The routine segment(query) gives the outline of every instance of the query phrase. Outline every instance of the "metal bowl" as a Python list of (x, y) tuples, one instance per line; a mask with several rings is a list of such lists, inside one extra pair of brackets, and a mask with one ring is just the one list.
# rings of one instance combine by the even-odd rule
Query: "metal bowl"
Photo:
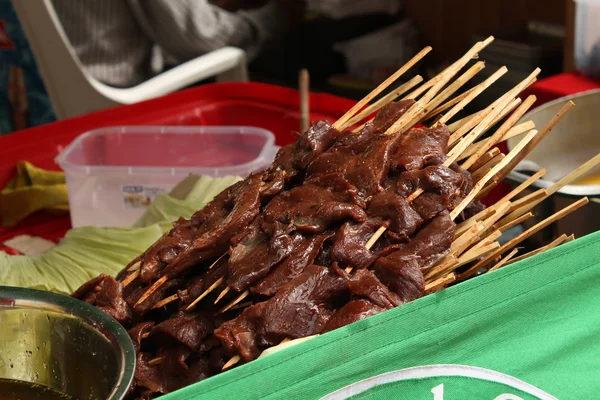
[[(539, 143), (523, 162), (518, 165), (508, 176), (508, 181), (516, 185), (526, 180), (530, 175), (524, 172), (546, 168), (547, 172), (545, 176), (534, 183), (531, 189), (547, 188), (576, 168), (600, 152), (600, 136), (597, 131), (600, 124), (600, 90), (593, 90), (560, 98), (542, 105), (523, 116), (519, 122), (532, 120), (539, 129), (549, 121), (563, 105), (572, 100), (575, 105), (559, 124)], [(535, 217), (528, 221), (525, 225), (531, 225), (540, 221), (584, 196), (589, 196), (592, 203), (580, 210), (562, 219), (535, 237), (539, 245), (548, 242), (562, 233), (574, 233), (577, 238), (596, 231), (600, 228), (600, 185), (567, 185), (549, 199), (545, 201), (534, 210)], [(508, 148), (512, 149), (523, 137), (516, 137), (508, 141)], [(585, 175), (599, 175), (600, 167), (596, 167)]]
[(51, 388), (77, 399), (88, 400), (121, 400), (131, 384), (135, 368), (135, 353), (132, 341), (124, 328), (112, 318), (94, 307), (71, 297), (35, 290), (0, 286), (0, 378), (31, 382)]
[[(546, 175), (534, 184), (538, 187), (548, 187), (588, 160), (600, 153), (600, 137), (598, 131), (600, 124), (600, 90), (592, 90), (585, 92), (560, 98), (537, 107), (522, 117), (519, 123), (532, 120), (539, 129), (551, 120), (561, 107), (572, 100), (576, 105), (553, 130), (532, 151), (523, 162), (518, 165), (508, 178), (517, 182), (524, 182), (530, 176), (520, 171), (538, 170), (543, 167), (547, 170)], [(562, 188), (559, 193), (572, 196), (600, 196), (600, 185), (568, 185)], [(507, 144), (510, 151), (523, 137), (516, 137), (508, 140)], [(600, 172), (599, 166), (585, 175), (597, 174)]]

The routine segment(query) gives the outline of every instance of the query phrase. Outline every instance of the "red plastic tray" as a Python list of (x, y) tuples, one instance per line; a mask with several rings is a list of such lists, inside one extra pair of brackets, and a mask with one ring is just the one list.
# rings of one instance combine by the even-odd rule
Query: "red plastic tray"
[[(89, 130), (106, 126), (125, 125), (240, 125), (261, 127), (274, 132), (277, 145), (285, 145), (295, 141), (291, 132), (299, 129), (299, 95), (296, 90), (259, 83), (221, 83), (200, 86), (155, 99), (131, 105), (122, 106), (29, 129), (0, 137), (0, 187), (4, 186), (15, 174), (15, 165), (20, 160), (26, 160), (43, 169), (60, 170), (53, 160), (62, 149), (79, 135)], [(70, 228), (69, 218), (56, 216), (45, 213), (38, 213), (31, 216), (14, 228), (0, 228), (0, 250), (3, 241), (19, 234), (30, 234), (56, 241)], [(354, 101), (326, 94), (313, 93), (310, 97), (311, 120), (325, 119), (333, 122), (354, 105)]]

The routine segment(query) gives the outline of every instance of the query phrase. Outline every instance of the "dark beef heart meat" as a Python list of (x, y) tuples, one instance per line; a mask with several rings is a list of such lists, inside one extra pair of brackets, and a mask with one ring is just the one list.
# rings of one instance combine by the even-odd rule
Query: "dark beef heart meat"
[(95, 304), (97, 290), (96, 289), (105, 279), (109, 277), (108, 275), (102, 274), (98, 276), (81, 285), (71, 296), (75, 298), (83, 301), (89, 304)]
[(276, 344), (274, 343), (263, 343), (261, 336), (262, 321), (267, 302), (262, 302), (248, 307), (236, 318), (225, 322), (216, 329), (214, 335), (219, 339), (230, 354), (239, 354), (246, 362), (257, 358), (261, 353), (264, 346), (268, 344)]
[(402, 135), (402, 139), (400, 143), (392, 157), (395, 169), (402, 171), (408, 171), (419, 170), (429, 165), (434, 165), (441, 164), (445, 161), (446, 157), (448, 141), (450, 133), (446, 125), (433, 128), (414, 128)]
[(470, 180), (470, 176), (453, 170), (442, 165), (428, 166), (422, 170), (411, 171), (402, 173), (398, 182), (397, 190), (402, 196), (407, 196), (418, 188), (422, 188), (425, 192), (415, 199), (412, 204), (413, 207), (423, 219), (428, 220), (433, 218), (444, 210), (451, 210), (465, 197), (472, 186)]
[(371, 217), (379, 218), (385, 221), (389, 221), (390, 225), (387, 233), (392, 235), (395, 241), (401, 240), (405, 241), (417, 231), (424, 222), (423, 218), (414, 210), (404, 197), (395, 193), (391, 190), (386, 190), (379, 193), (372, 198), (367, 209), (367, 214)]
[(341, 308), (336, 311), (328, 321), (323, 330), (323, 332), (328, 332), (342, 327), (382, 312), (387, 309), (382, 308), (365, 299), (356, 299), (349, 302)]
[(129, 336), (130, 336), (133, 342), (136, 352), (139, 352), (141, 346), (142, 336), (150, 331), (154, 325), (154, 322), (151, 321), (147, 322), (143, 322), (138, 324), (128, 331)]
[(375, 263), (374, 270), (376, 275), (386, 286), (399, 295), (403, 302), (407, 302), (423, 296), (424, 292), (424, 280), (421, 269), (431, 266), (447, 253), (454, 238), (454, 231), (456, 226), (447, 213), (443, 214), (430, 221), (409, 243), (390, 246)]
[(423, 275), (420, 268), (418, 257), (402, 255), (402, 253), (393, 253), (388, 256), (379, 258), (374, 267), (374, 271), (379, 280), (387, 286), (392, 291), (397, 294), (403, 303), (409, 302), (421, 297), (424, 295), (424, 288), (425, 284)]
[(391, 291), (382, 283), (372, 271), (364, 269), (355, 272), (349, 280), (349, 290), (354, 296), (366, 298), (374, 304), (384, 309), (390, 309), (396, 307), (404, 302), (397, 294)]
[(390, 166), (390, 156), (396, 152), (396, 148), (402, 140), (401, 135), (391, 135), (379, 134), (366, 128), (357, 135), (351, 132), (344, 134), (335, 145), (315, 159), (307, 169), (306, 177), (315, 177), (322, 174), (335, 173), (341, 173), (350, 183), (358, 188), (364, 196), (370, 196), (381, 190), (381, 183), (385, 178)]
[(152, 393), (158, 393), (163, 394), (168, 393), (168, 383), (164, 381), (163, 375), (161, 376), (158, 365), (150, 365), (150, 361), (154, 358), (152, 354), (143, 352), (137, 354), (135, 376), (135, 382), (139, 387), (146, 388)]
[(178, 312), (175, 316), (156, 325), (151, 331), (147, 340), (153, 343), (161, 345), (168, 343), (179, 344), (187, 347), (192, 350), (198, 349), (203, 339), (213, 332), (213, 322), (206, 316), (200, 313), (188, 313)]
[(383, 107), (382, 107), (373, 120), (371, 129), (377, 134), (383, 133), (389, 129), (415, 102), (415, 100), (409, 99), (390, 103)]
[(116, 281), (113, 277), (105, 276), (99, 286), (101, 286), (101, 290), (96, 295), (95, 303), (96, 307), (108, 314), (120, 323), (124, 324), (130, 320), (132, 315), (131, 309), (123, 297), (123, 289), (121, 283)]
[(279, 230), (269, 226), (274, 224), (287, 226), (292, 224), (294, 229), (304, 233), (322, 233), (331, 225), (347, 219), (352, 219), (363, 222), (366, 218), (366, 214), (360, 206), (357, 189), (353, 186), (340, 174), (328, 174), (308, 181), (303, 185), (277, 195), (264, 209), (261, 215), (261, 225), (265, 231), (274, 231)]
[[(191, 223), (198, 227), (194, 241), (188, 249), (181, 253), (162, 271), (161, 276), (177, 276), (196, 264), (222, 255), (228, 248), (232, 237), (238, 234), (254, 220), (260, 211), (260, 197), (264, 182), (265, 173), (257, 173), (242, 181), (242, 185), (234, 185), (237, 190), (229, 191), (226, 199), (221, 198), (220, 194), (214, 201), (219, 199), (220, 204), (208, 207), (212, 202), (203, 209), (192, 216)], [(215, 210), (211, 211), (205, 211), (207, 207)]]
[(324, 241), (332, 237), (332, 234), (323, 234), (313, 236), (309, 238), (304, 238), (299, 244), (295, 246), (290, 255), (270, 271), (269, 274), (250, 290), (254, 293), (269, 296), (273, 296), (278, 290), (305, 270), (305, 268), (312, 264), (323, 245)]
[(309, 336), (320, 332), (339, 303), (343, 304), (348, 299), (348, 282), (330, 269), (322, 266), (311, 265), (301, 274), (278, 291), (276, 295), (269, 299), (266, 303), (262, 327), (264, 336), (268, 341), (278, 343), (285, 338), (297, 338)]
[(340, 133), (326, 121), (316, 121), (309, 127), (308, 131), (302, 134), (296, 143), (296, 159), (295, 164), (298, 169), (304, 169), (318, 156), (331, 146)]
[(361, 223), (345, 223), (337, 232), (332, 246), (330, 250), (330, 256), (332, 260), (346, 266), (350, 266), (356, 268), (365, 268), (372, 264), (376, 259), (377, 255), (366, 248), (365, 246), (368, 241), (373, 235), (382, 225), (382, 221), (371, 219)]
[(148, 283), (157, 278), (164, 266), (170, 263), (182, 252), (189, 248), (196, 234), (196, 230), (189, 221), (182, 218), (174, 224), (174, 228), (164, 235), (144, 253), (141, 259), (140, 272), (140, 281), (144, 283)]
[(249, 228), (250, 232), (236, 246), (231, 249), (228, 267), (227, 285), (238, 292), (246, 289), (251, 285), (266, 276), (272, 267), (290, 255), (294, 247), (298, 245), (304, 238), (298, 234), (290, 236), (283, 233), (274, 237), (270, 237), (262, 231), (260, 227), (255, 224)]

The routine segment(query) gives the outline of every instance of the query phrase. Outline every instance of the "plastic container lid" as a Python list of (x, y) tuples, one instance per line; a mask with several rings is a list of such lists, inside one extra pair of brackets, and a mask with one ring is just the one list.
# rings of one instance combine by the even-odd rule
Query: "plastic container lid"
[(190, 173), (215, 177), (224, 176), (245, 176), (270, 166), (279, 148), (274, 145), (275, 137), (271, 132), (260, 128), (236, 126), (169, 127), (151, 126), (123, 126), (92, 130), (77, 137), (55, 160), (65, 172), (68, 190), (72, 226), (132, 226), (159, 193), (167, 193)]

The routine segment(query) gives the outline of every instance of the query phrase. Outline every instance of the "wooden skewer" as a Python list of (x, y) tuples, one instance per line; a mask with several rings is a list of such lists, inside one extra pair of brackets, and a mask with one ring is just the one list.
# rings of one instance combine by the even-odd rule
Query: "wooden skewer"
[(158, 302), (154, 305), (153, 305), (151, 309), (157, 309), (167, 305), (168, 304), (175, 301), (179, 298), (178, 294), (174, 294)]
[(421, 51), (382, 83), (375, 89), (344, 114), (340, 119), (333, 124), (333, 127), (339, 130), (346, 124), (348, 120), (354, 116), (358, 112), (374, 98), (405, 73), (430, 52), (432, 48), (428, 46)]
[(501, 171), (499, 175), (500, 179), (504, 179), (505, 176), (517, 166), (517, 164), (523, 160), (547, 134), (551, 132), (554, 127), (559, 123), (575, 104), (571, 101), (570, 101), (564, 105), (543, 128), (541, 128), (538, 136), (525, 148), (523, 152), (520, 156), (516, 158), (510, 163)]
[[(443, 117), (440, 114), (459, 103), (461, 101), (468, 96), (469, 96), (475, 91), (476, 86), (453, 98), (447, 102), (439, 106), (435, 109), (427, 114), (422, 120), (427, 120), (435, 116), (440, 115), (440, 119)], [(432, 126), (439, 121), (438, 119)]]
[(241, 303), (234, 306), (229, 311), (241, 308), (244, 308), (249, 306), (253, 304), (252, 300), (247, 302)]
[(543, 198), (530, 203), (523, 207), (510, 213), (502, 222), (506, 223), (516, 218), (532, 209), (550, 196), (558, 191), (563, 187), (571, 183), (595, 167), (600, 164), (600, 153), (558, 181), (548, 188), (546, 190), (548, 194)]
[(237, 355), (235, 356), (234, 356), (222, 367), (222, 371), (224, 371), (230, 368), (236, 364), (241, 360), (241, 357)]
[(495, 258), (533, 235), (553, 223), (576, 210), (589, 202), (588, 198), (586, 196), (535, 225), (505, 244), (499, 249), (488, 256), (463, 273), (457, 278), (461, 281), (470, 277), (480, 269), (486, 266)]
[(425, 285), (425, 292), (433, 292), (438, 290), (455, 281), (455, 275), (452, 273), (432, 282)]
[(502, 232), (504, 232), (513, 227), (519, 224), (532, 217), (533, 217), (533, 213), (529, 212), (529, 213), (524, 214), (521, 216), (510, 222), (503, 224), (498, 223), (496, 227), (495, 225), (495, 228)]
[(477, 239), (479, 234), (485, 230), (485, 226), (482, 222), (478, 222), (472, 226), (463, 234), (459, 236), (455, 234), (456, 238), (452, 243), (450, 247), (450, 255), (458, 256), (463, 251), (474, 243)]
[(513, 202), (510, 211), (511, 212), (525, 206), (530, 203), (545, 198), (547, 195), (547, 191), (544, 189), (538, 189), (538, 190), (527, 195)]
[(461, 234), (473, 224), (478, 221), (482, 220), (489, 217), (496, 210), (496, 206), (503, 204), (512, 200), (516, 196), (540, 178), (544, 176), (547, 171), (543, 168), (537, 172), (506, 195), (495, 204), (459, 224), (456, 230), (456, 234), (459, 235)]
[(507, 265), (514, 263), (541, 253), (563, 244), (568, 238), (566, 234), (563, 234), (549, 244), (527, 253), (520, 256), (512, 260)]
[(134, 307), (136, 307), (144, 302), (149, 296), (153, 294), (155, 290), (156, 290), (169, 279), (168, 275), (165, 275), (159, 279), (147, 290), (143, 294), (140, 298), (135, 304)]
[(199, 302), (210, 293), (224, 282), (224, 277), (222, 277), (217, 280), (207, 289), (191, 303), (186, 307), (186, 311), (188, 311), (195, 307), (198, 302)]
[(148, 365), (153, 366), (161, 364), (165, 359), (167, 357), (158, 357), (153, 359), (148, 362)]
[(469, 119), (466, 124), (460, 127), (457, 131), (452, 133), (449, 142), (449, 147), (454, 147), (460, 138), (465, 135), (469, 128), (483, 119), (491, 110), (491, 108), (501, 107), (502, 109), (482, 130), (478, 137), (482, 136), (493, 127), (501, 120), (505, 118), (513, 109), (515, 107), (521, 103), (521, 99), (516, 98), (507, 103), (505, 98), (501, 102), (497, 100), (490, 107), (490, 109), (485, 109), (475, 115), (474, 119)]
[(218, 312), (220, 313), (223, 313), (229, 310), (238, 303), (245, 298), (250, 294), (249, 290), (247, 290), (243, 292), (238, 296), (230, 303), (222, 309)]
[[(526, 78), (498, 99), (485, 109), (476, 114), (455, 132), (451, 136), (449, 140), (449, 145), (452, 146), (464, 135), (470, 131), (469, 135), (475, 135), (474, 131), (477, 132), (477, 137), (484, 133), (484, 130), (487, 130), (496, 119), (510, 104), (516, 96), (520, 93), (529, 85), (530, 81), (536, 77), (540, 72), (539, 68), (537, 68)], [(466, 146), (457, 151), (459, 154), (466, 150)], [(487, 114), (493, 114), (492, 118), (488, 120)], [(486, 121), (482, 129), (480, 121)], [(470, 141), (470, 144), (474, 141)]]
[(375, 112), (379, 110), (384, 106), (390, 103), (396, 99), (401, 95), (415, 86), (424, 79), (419, 75), (417, 75), (391, 92), (386, 95), (376, 102), (368, 106), (351, 119), (344, 125), (343, 129), (354, 125), (370, 115)]
[[(518, 136), (531, 130), (535, 129), (535, 125), (532, 121), (528, 121), (515, 126), (509, 130), (506, 134), (495, 143), (491, 143), (490, 147), (495, 144), (500, 143), (511, 138)], [(481, 140), (474, 143), (470, 146), (459, 156), (457, 160), (460, 161), (469, 157), (476, 153), (480, 149), (484, 146), (490, 144), (490, 138), (486, 138)]]
[(536, 102), (536, 96), (532, 95), (528, 97), (495, 132), (483, 146), (461, 165), (462, 168), (468, 170), (482, 155), (502, 138), (530, 108)]
[(493, 37), (490, 37), (484, 41), (476, 43), (469, 51), (453, 64), (442, 74), (442, 78), (420, 99), (404, 114), (386, 131), (386, 134), (392, 134), (396, 132), (402, 132), (422, 119), (428, 113), (427, 105), (434, 97), (452, 78), (461, 69), (475, 56), (484, 48), (493, 41)]
[(450, 67), (450, 65), (440, 72), (435, 76), (413, 91), (400, 100), (408, 100), (412, 99), (413, 100), (420, 96), (420, 95), (424, 93), (441, 80)]
[(527, 134), (501, 162), (495, 166), (483, 177), (475, 184), (473, 189), (458, 206), (453, 209), (450, 214), (450, 218), (454, 219), (467, 207), (477, 194), (479, 190), (481, 190), (490, 179), (500, 171), (525, 148), (525, 146), (539, 133), (535, 130), (533, 130)]
[(497, 148), (492, 148), (484, 154), (477, 160), (476, 164), (472, 166), (472, 170), (476, 170), (482, 167), (491, 160), (495, 157), (501, 154), (500, 150)]
[(484, 246), (478, 247), (472, 251), (466, 253), (458, 259), (458, 263), (454, 267), (455, 269), (470, 263), (475, 260), (491, 252), (500, 248), (500, 244), (497, 242), (493, 242)]
[(218, 296), (214, 303), (215, 304), (216, 304), (230, 291), (230, 287), (228, 285)]
[(135, 269), (134, 272), (127, 276), (121, 283), (123, 288), (125, 288), (135, 280), (140, 274), (140, 270), (139, 267), (136, 271)]
[(226, 252), (222, 255), (209, 266), (208, 270), (212, 269), (219, 261), (229, 253)]
[(439, 106), (485, 67), (485, 63), (480, 61), (471, 66), (465, 73), (455, 80), (445, 89), (434, 98), (427, 105), (416, 117), (415, 121), (428, 119), (431, 110)]
[(481, 167), (472, 173), (472, 179), (475, 184), (488, 173), (493, 167), (501, 162), (505, 158), (504, 154), (500, 153), (494, 157)]
[[(457, 104), (436, 123), (438, 124), (445, 124), (449, 121), (459, 112), (465, 108), (468, 104), (507, 72), (507, 68), (504, 66), (500, 68), (483, 82), (475, 87), (473, 92), (467, 96)], [(453, 131), (451, 128), (451, 132)]]
[(514, 248), (508, 255), (501, 259), (498, 263), (488, 270), (488, 272), (491, 272), (496, 270), (500, 268), (505, 265), (508, 261), (510, 261), (512, 257), (518, 253), (519, 249)]
[(308, 130), (310, 123), (310, 79), (309, 74), (307, 69), (301, 69), (299, 75), (300, 108), (300, 133), (305, 132)]

